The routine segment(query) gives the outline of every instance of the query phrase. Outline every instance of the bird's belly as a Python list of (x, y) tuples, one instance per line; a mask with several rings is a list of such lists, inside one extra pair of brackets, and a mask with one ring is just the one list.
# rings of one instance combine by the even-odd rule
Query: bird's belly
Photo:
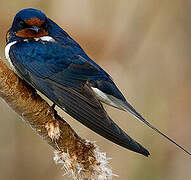
[(16, 73), (17, 73), (15, 68), (14, 67), (14, 66), (10, 58), (9, 53), (11, 46), (12, 46), (18, 42), (16, 41), (14, 41), (6, 45), (5, 50), (5, 56), (8, 61), (9, 64), (11, 69)]
[(100, 99), (100, 101), (105, 103), (111, 106), (115, 107), (119, 109), (124, 110), (124, 108), (122, 106), (122, 101), (119, 99), (118, 99), (111, 95), (107, 94), (103, 92), (97, 88), (92, 87), (92, 89), (96, 96), (99, 101)]

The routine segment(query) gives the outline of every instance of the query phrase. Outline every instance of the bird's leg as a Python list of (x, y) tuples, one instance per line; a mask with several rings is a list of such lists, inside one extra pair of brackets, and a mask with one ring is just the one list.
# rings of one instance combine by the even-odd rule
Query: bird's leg
[(54, 102), (51, 107), (52, 110), (56, 110), (55, 109), (56, 104)]
[(57, 111), (55, 109), (56, 104), (54, 102), (50, 108), (51, 108), (51, 109), (54, 113), (54, 117), (56, 117), (57, 113)]

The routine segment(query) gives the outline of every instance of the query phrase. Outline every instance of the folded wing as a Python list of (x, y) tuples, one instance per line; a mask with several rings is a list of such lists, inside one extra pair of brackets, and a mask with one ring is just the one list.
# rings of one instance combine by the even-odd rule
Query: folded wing
[[(38, 45), (35, 41), (35, 46), (33, 50), (28, 44), (23, 45), (22, 50), (15, 49), (20, 47), (15, 46), (11, 49), (10, 56), (13, 63), (15, 67), (21, 76), (36, 89), (37, 89), (70, 115), (83, 124), (95, 132), (99, 134), (109, 140), (121, 146), (141, 154), (148, 156), (149, 152), (138, 143), (131, 138), (112, 121), (109, 117), (96, 97), (93, 91), (89, 86), (87, 82), (88, 78), (93, 77), (100, 77), (102, 76), (101, 72), (89, 62), (78, 56), (71, 57), (69, 60), (66, 56), (62, 54), (63, 49), (59, 47), (58, 48), (52, 47), (52, 44), (46, 43), (40, 43), (40, 41)], [(56, 52), (56, 55), (49, 53), (49, 51)], [(41, 54), (37, 49), (41, 49)], [(62, 55), (58, 56), (59, 52), (61, 54)], [(42, 47), (44, 49), (42, 52)], [(49, 55), (47, 59), (47, 54)], [(28, 53), (26, 56), (26, 52)], [(46, 55), (42, 54), (45, 53)]]

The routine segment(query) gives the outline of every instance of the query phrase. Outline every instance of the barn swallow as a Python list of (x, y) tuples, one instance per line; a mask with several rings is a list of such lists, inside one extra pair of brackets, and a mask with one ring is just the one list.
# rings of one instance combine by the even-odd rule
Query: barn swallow
[(71, 38), (66, 32), (53, 21), (46, 16), (42, 11), (32, 8), (28, 8), (22, 10), (16, 14), (11, 27), (7, 33), (6, 39), (7, 43), (5, 50), (5, 55), (11, 66), (18, 75), (35, 89), (39, 91), (52, 101), (52, 102), (78, 121), (100, 135), (113, 142), (123, 147), (146, 156), (150, 155), (146, 149), (130, 137), (108, 116), (101, 103), (105, 103), (121, 110), (129, 112), (139, 120), (175, 144), (187, 153), (190, 154), (190, 153), (160, 131), (154, 127), (141, 116), (126, 100), (113, 81), (109, 74), (93, 61), (87, 55), (78, 43)]

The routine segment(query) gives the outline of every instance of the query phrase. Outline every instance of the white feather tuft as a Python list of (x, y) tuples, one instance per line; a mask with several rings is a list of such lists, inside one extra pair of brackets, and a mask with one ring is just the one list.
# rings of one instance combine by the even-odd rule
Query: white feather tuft
[[(112, 176), (118, 176), (114, 174), (113, 175), (111, 167), (108, 165), (110, 158), (107, 158), (105, 152), (100, 152), (99, 149), (95, 143), (92, 144), (94, 144), (95, 148), (93, 154), (94, 152), (94, 157), (96, 158), (96, 162), (91, 165), (90, 165), (89, 169), (85, 169), (83, 163), (78, 162), (76, 157), (74, 156), (70, 156), (69, 152), (65, 153), (64, 152), (56, 151), (54, 153), (54, 160), (56, 164), (60, 164), (62, 165), (64, 170), (65, 170), (65, 174), (63, 175), (67, 175), (71, 177), (75, 180), (85, 180), (83, 179), (92, 180), (112, 180)], [(88, 144), (92, 143), (93, 142), (88, 141), (85, 142)]]
[(12, 46), (17, 43), (17, 41), (13, 41), (13, 42), (7, 44), (5, 48), (5, 56), (8, 61), (10, 65), (12, 70), (15, 71), (15, 69), (12, 63), (10, 58), (9, 53), (11, 46)]
[(35, 41), (40, 41), (38, 40), (50, 42), (55, 42), (55, 40), (50, 36), (41, 36), (43, 37), (35, 38), (34, 37)]

